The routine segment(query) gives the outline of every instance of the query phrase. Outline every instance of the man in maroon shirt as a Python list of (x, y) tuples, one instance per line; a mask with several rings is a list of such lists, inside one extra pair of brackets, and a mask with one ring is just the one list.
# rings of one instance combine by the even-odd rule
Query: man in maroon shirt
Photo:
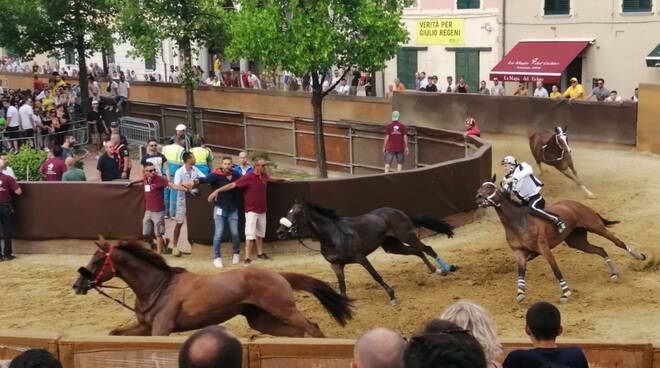
[(237, 188), (243, 189), (245, 217), (245, 224), (246, 252), (244, 264), (248, 266), (251, 262), (250, 255), (255, 242), (257, 247), (257, 257), (264, 260), (268, 260), (272, 259), (263, 251), (263, 238), (265, 237), (266, 229), (267, 195), (267, 186), (268, 182), (275, 182), (288, 181), (288, 179), (270, 176), (267, 173), (266, 167), (267, 161), (263, 159), (257, 159), (253, 167), (254, 171), (248, 173), (235, 182), (224, 185), (210, 194), (208, 198), (209, 202), (214, 203), (217, 196), (221, 193)]
[(12, 201), (12, 193), (18, 195), (22, 195), (22, 190), (15, 180), (11, 177), (2, 173), (6, 166), (6, 162), (0, 162), (0, 221), (2, 224), (4, 243), (3, 251), (0, 254), (0, 261), (7, 261), (12, 260), (15, 258), (12, 253), (13, 214)]
[(162, 254), (165, 246), (165, 220), (164, 215), (165, 211), (164, 194), (164, 189), (169, 186), (168, 180), (157, 174), (153, 163), (146, 161), (143, 166), (143, 170), (144, 176), (142, 180), (138, 180), (128, 183), (127, 187), (141, 182), (143, 183), (145, 204), (145, 213), (143, 219), (143, 236), (146, 241), (151, 243), (155, 229), (156, 245), (157, 254)]
[(385, 163), (385, 173), (390, 172), (390, 167), (393, 162), (396, 162), (397, 167), (397, 171), (401, 171), (404, 161), (405, 155), (409, 153), (408, 145), (407, 130), (406, 126), (399, 122), (400, 115), (398, 111), (392, 111), (392, 122), (385, 127), (386, 134), (383, 146), (384, 159)]
[(52, 151), (52, 157), (48, 159), (41, 165), (40, 170), (45, 176), (47, 181), (61, 181), (63, 173), (67, 171), (67, 168), (62, 157), (63, 150), (60, 145), (55, 145)]

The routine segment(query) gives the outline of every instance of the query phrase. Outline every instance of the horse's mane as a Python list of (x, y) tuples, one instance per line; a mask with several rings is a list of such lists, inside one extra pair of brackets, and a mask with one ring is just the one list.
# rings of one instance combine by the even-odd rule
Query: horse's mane
[(338, 215), (335, 210), (323, 207), (314, 203), (308, 202), (307, 201), (308, 206), (313, 210), (330, 219), (336, 221), (341, 219), (341, 216)]
[(160, 270), (174, 274), (181, 273), (188, 271), (185, 268), (169, 266), (163, 257), (150, 249), (147, 248), (137, 241), (124, 239), (120, 241), (116, 247), (146, 262)]

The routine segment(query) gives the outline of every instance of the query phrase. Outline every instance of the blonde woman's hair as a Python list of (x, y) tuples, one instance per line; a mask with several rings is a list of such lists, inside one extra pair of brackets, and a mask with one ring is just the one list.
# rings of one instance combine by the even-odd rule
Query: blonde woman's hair
[(495, 360), (502, 354), (502, 348), (488, 313), (482, 306), (466, 300), (460, 300), (446, 308), (439, 318), (451, 321), (455, 323), (462, 328), (469, 331), (481, 345), (488, 360)]

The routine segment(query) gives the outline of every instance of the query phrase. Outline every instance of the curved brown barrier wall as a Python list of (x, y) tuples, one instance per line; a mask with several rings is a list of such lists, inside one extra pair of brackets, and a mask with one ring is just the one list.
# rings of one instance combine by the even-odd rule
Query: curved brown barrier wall
[(543, 98), (509, 96), (497, 97), (472, 94), (440, 94), (420, 92), (396, 92), (393, 98), (392, 105), (394, 110), (398, 110), (408, 123), (413, 125), (456, 130), (462, 130), (465, 118), (471, 116), (475, 118), (482, 132), (525, 135), (529, 129), (552, 129), (558, 125), (567, 126), (570, 138), (587, 141), (632, 145), (636, 145), (637, 123), (637, 104), (632, 102), (616, 103), (588, 102), (584, 101), (576, 102)]

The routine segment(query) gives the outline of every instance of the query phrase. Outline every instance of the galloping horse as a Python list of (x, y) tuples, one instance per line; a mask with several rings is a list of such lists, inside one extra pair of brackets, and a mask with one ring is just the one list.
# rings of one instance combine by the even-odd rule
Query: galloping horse
[[(394, 291), (382, 278), (366, 257), (380, 246), (388, 253), (407, 255), (414, 255), (420, 257), (429, 270), (444, 275), (457, 269), (454, 265), (449, 266), (444, 263), (432, 248), (422, 243), (415, 233), (415, 225), (424, 227), (439, 233), (445, 234), (449, 237), (453, 237), (453, 227), (443, 221), (427, 216), (416, 216), (410, 217), (400, 210), (389, 208), (380, 208), (358, 217), (340, 217), (334, 211), (298, 199), (285, 217), (280, 220), (281, 226), (277, 229), (278, 238), (285, 239), (288, 235), (300, 237), (302, 227), (308, 227), (315, 238), (320, 240), (322, 256), (329, 262), (337, 277), (341, 294), (346, 297), (346, 288), (344, 272), (345, 265), (356, 263), (361, 264), (389, 295), (392, 306), (398, 304)], [(424, 253), (432, 257), (438, 262), (442, 269), (437, 269), (429, 262)]]
[(539, 168), (541, 175), (543, 173), (541, 162), (554, 167), (567, 177), (575, 182), (579, 187), (585, 191), (588, 197), (593, 198), (594, 194), (585, 187), (580, 181), (576, 170), (575, 170), (572, 158), (571, 149), (568, 143), (568, 138), (566, 134), (567, 128), (563, 127), (557, 126), (554, 134), (546, 131), (530, 131), (528, 135), (530, 148), (533, 156)]
[(295, 273), (279, 273), (255, 267), (243, 268), (210, 275), (200, 275), (189, 272), (182, 268), (170, 267), (162, 257), (139, 243), (123, 240), (117, 245), (111, 245), (101, 238), (96, 243), (99, 249), (95, 252), (87, 266), (79, 269), (80, 276), (73, 286), (77, 294), (85, 294), (92, 288), (99, 289), (103, 283), (115, 277), (121, 278), (136, 294), (135, 312), (139, 323), (133, 326), (112, 330), (111, 335), (167, 335), (171, 333), (196, 329), (223, 322), (239, 314), (244, 315), (252, 328), (267, 334), (279, 336), (302, 337), (306, 333), (314, 337), (325, 337), (317, 324), (307, 319), (296, 307), (291, 290), (300, 290), (312, 293), (339, 324), (344, 325), (352, 316), (350, 300), (334, 291), (331, 286), (318, 279)]
[(633, 249), (610, 232), (606, 227), (618, 223), (603, 218), (592, 209), (576, 201), (566, 200), (558, 202), (546, 208), (549, 212), (559, 215), (566, 224), (566, 230), (560, 234), (552, 223), (533, 216), (529, 213), (529, 209), (525, 206), (518, 206), (510, 199), (508, 194), (499, 189), (495, 183), (495, 175), (491, 182), (484, 182), (476, 193), (476, 202), (479, 207), (486, 207), (493, 206), (505, 228), (507, 242), (513, 251), (516, 259), (518, 275), (517, 301), (521, 302), (525, 297), (526, 287), (525, 281), (526, 263), (539, 255), (544, 255), (559, 283), (562, 290), (561, 302), (567, 302), (571, 292), (550, 250), (564, 241), (571, 247), (587, 253), (597, 254), (604, 259), (611, 273), (610, 278), (615, 282), (619, 277), (619, 270), (603, 248), (591, 244), (587, 238), (588, 232), (597, 234), (611, 241), (618, 247), (627, 251), (630, 255), (639, 260), (646, 260), (646, 255)]

